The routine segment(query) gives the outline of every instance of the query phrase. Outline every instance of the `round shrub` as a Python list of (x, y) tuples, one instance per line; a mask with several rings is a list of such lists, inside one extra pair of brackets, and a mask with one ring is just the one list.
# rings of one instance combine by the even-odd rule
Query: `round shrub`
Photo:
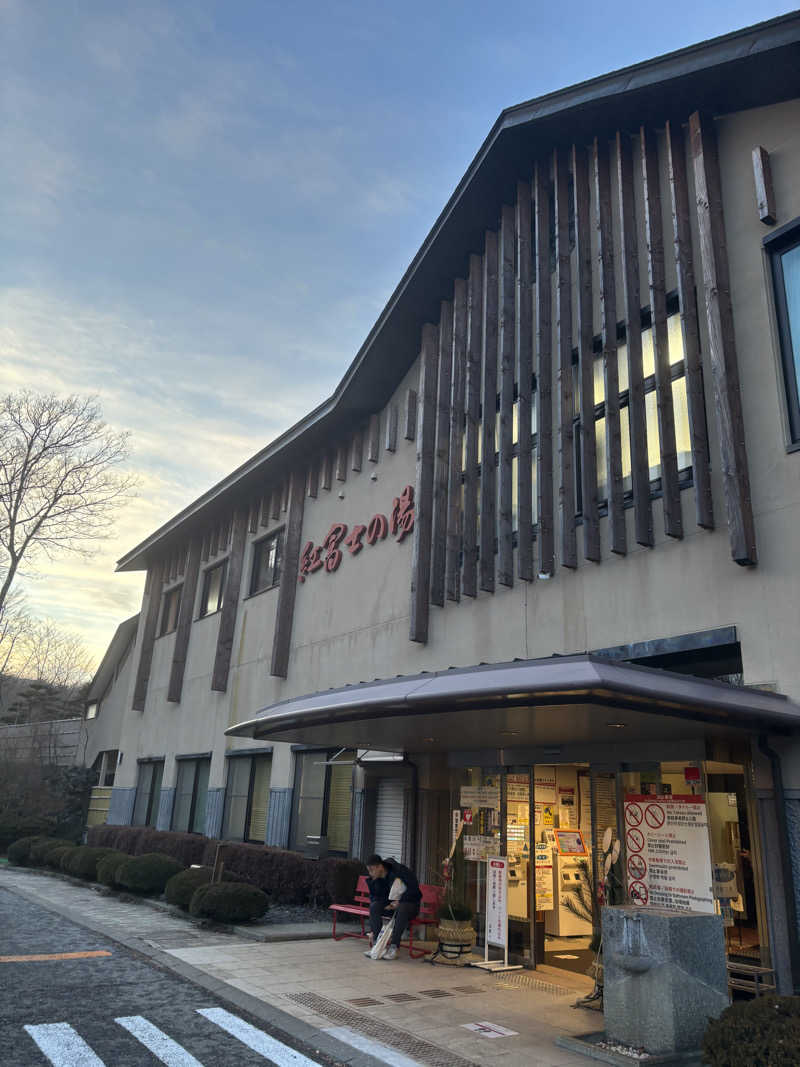
[(80, 846), (65, 858), (62, 864), (62, 870), (74, 877), (95, 881), (97, 877), (97, 863), (108, 854), (109, 849), (99, 848), (94, 848), (90, 846)]
[(53, 827), (50, 821), (42, 817), (34, 816), (23, 816), (7, 813), (0, 817), (0, 852), (5, 853), (10, 845), (23, 837), (42, 836), (47, 836), (52, 833)]
[(34, 845), (43, 840), (50, 840), (40, 835), (35, 835), (18, 839), (8, 847), (7, 854), (9, 862), (19, 865), (29, 865), (30, 850)]
[[(180, 872), (168, 880), (165, 889), (165, 898), (168, 903), (176, 905), (188, 912), (192, 897), (196, 889), (210, 882), (213, 874), (213, 868), (209, 867), (199, 866), (188, 868)], [(223, 872), (223, 880), (230, 882), (236, 879), (231, 875)]]
[(253, 886), (243, 883), (222, 883), (203, 885), (196, 889), (191, 899), (189, 910), (193, 916), (208, 918), (219, 922), (236, 923), (260, 918), (268, 911), (269, 901), (265, 893)]
[(63, 862), (66, 855), (77, 850), (77, 846), (67, 843), (62, 843), (60, 846), (52, 849), (48, 852), (45, 858), (45, 866), (58, 871), (63, 869)]
[(762, 996), (746, 1002), (738, 1002), (725, 1009), (717, 1019), (710, 1021), (703, 1040), (703, 1063), (715, 1067), (793, 1067), (797, 1064), (800, 1045), (800, 996)]
[(47, 856), (50, 851), (63, 846), (66, 842), (62, 839), (43, 837), (31, 845), (29, 852), (27, 863), (30, 866), (40, 867), (45, 865)]
[(129, 854), (118, 850), (108, 849), (105, 854), (97, 863), (96, 876), (96, 880), (101, 884), (113, 888), (117, 887), (116, 875), (121, 865), (130, 858)]
[(170, 857), (159, 853), (147, 853), (140, 856), (130, 857), (121, 864), (116, 873), (116, 879), (118, 886), (135, 893), (147, 895), (163, 893), (167, 881), (173, 876), (183, 870), (183, 865)]

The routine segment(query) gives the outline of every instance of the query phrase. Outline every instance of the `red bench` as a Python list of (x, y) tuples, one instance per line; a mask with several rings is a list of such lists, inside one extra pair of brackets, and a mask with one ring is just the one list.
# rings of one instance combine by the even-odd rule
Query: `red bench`
[[(369, 916), (370, 899), (366, 876), (359, 877), (353, 902), (349, 904), (333, 904), (329, 906), (333, 914), (333, 928), (332, 935), (334, 940), (341, 940), (347, 938), (366, 938), (365, 921)], [(438, 924), (438, 913), (443, 893), (442, 887), (422, 884), (420, 888), (422, 895), (419, 914), (409, 922), (407, 945), (410, 957), (417, 958), (426, 955), (426, 950), (414, 949), (415, 928), (420, 927), (424, 929)], [(337, 933), (337, 917), (340, 913), (359, 917), (362, 929), (357, 933)]]

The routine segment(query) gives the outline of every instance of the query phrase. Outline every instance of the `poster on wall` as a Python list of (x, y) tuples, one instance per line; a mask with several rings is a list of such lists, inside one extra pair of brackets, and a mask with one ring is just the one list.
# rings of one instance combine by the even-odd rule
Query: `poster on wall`
[(712, 891), (712, 874), (705, 797), (697, 795), (662, 795), (638, 794), (625, 796), (624, 808), (627, 858), (626, 882), (631, 902), (643, 906), (661, 907), (669, 910), (714, 913), (715, 909)]
[(535, 844), (535, 879), (536, 911), (554, 910), (553, 872), (553, 857), (552, 850), (549, 844)]
[(552, 805), (556, 804), (556, 773), (555, 766), (545, 765), (535, 765), (534, 770), (534, 798), (537, 803)]
[(460, 804), (462, 808), (487, 808), (500, 811), (500, 786), (483, 786), (479, 787), (467, 786), (462, 786), (460, 790)]
[(529, 798), (529, 776), (525, 774), (508, 773), (506, 778), (507, 796), (507, 801), (512, 802), (522, 802), (527, 803)]
[(507, 858), (492, 856), (487, 859), (486, 936), (489, 944), (499, 947), (505, 947), (507, 940), (507, 898), (508, 864)]
[(483, 861), (489, 856), (490, 852), (496, 849), (498, 845), (498, 841), (496, 837), (492, 835), (482, 835), (474, 834), (464, 836), (464, 856), (466, 860), (473, 861)]

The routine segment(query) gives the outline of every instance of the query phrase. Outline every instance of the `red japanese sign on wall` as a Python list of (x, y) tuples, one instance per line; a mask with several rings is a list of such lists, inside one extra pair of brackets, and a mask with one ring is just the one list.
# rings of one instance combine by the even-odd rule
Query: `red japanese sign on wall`
[(343, 548), (351, 555), (356, 556), (366, 545), (372, 547), (392, 534), (399, 543), (413, 530), (415, 517), (414, 488), (408, 484), (399, 497), (394, 498), (390, 517), (380, 513), (373, 515), (368, 524), (356, 524), (348, 531), (348, 525), (341, 522), (334, 523), (321, 543), (316, 546), (312, 540), (306, 543), (301, 553), (298, 580), (302, 583), (312, 574), (323, 569), (328, 573), (337, 571), (344, 557)]

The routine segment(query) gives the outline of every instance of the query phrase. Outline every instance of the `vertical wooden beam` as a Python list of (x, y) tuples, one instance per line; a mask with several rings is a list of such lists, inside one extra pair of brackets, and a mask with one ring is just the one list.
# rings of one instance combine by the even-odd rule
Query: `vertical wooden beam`
[(352, 471), (357, 473), (362, 470), (363, 456), (363, 448), (364, 434), (362, 429), (358, 429), (353, 438), (351, 448), (351, 467)]
[(163, 561), (158, 561), (150, 569), (148, 575), (148, 592), (149, 598), (146, 612), (132, 705), (133, 710), (144, 711), (152, 663), (153, 651), (159, 614), (161, 606), (161, 597), (165, 565)]
[(283, 480), (281, 492), (281, 511), (285, 514), (288, 508), (290, 484), (289, 476)]
[(319, 464), (312, 461), (309, 465), (307, 475), (307, 494), (309, 498), (316, 499), (318, 495), (319, 479)]
[(467, 282), (463, 279), (456, 279), (454, 286), (452, 380), (450, 422), (447, 543), (446, 558), (446, 599), (460, 601), (460, 565), (462, 529), (462, 505), (463, 485), (462, 476), (467, 348)]
[(704, 281), (704, 292), (716, 415), (721, 454), (721, 470), (725, 497), (732, 557), (739, 565), (753, 565), (758, 562), (742, 411), (729, 276), (717, 143), (712, 120), (695, 112), (689, 118), (691, 146), (694, 168), (697, 216)]
[(577, 548), (575, 514), (573, 369), (572, 364), (572, 295), (569, 238), (569, 176), (567, 151), (556, 148), (553, 154), (555, 201), (556, 273), (556, 328), (558, 352), (558, 372), (559, 450), (560, 464), (559, 511), (561, 542), (561, 562), (563, 566), (574, 569), (577, 565)]
[(209, 554), (211, 558), (215, 557), (218, 553), (220, 549), (220, 525), (218, 521), (215, 521), (211, 529), (209, 547)]
[(587, 153), (583, 146), (573, 145), (572, 158), (577, 280), (577, 319), (575, 331), (578, 340), (581, 431), (581, 487), (584, 557), (592, 562), (600, 562), (601, 557), (597, 492), (597, 467), (594, 410), (594, 373), (592, 267), (590, 221), (590, 183)]
[(470, 257), (467, 296), (468, 313), (467, 336), (466, 396), (466, 444), (464, 488), (463, 535), (463, 562), (462, 585), (464, 596), (477, 597), (477, 573), (478, 479), (477, 472), (481, 374), (481, 359), (483, 324), (483, 258), (473, 253)]
[(200, 565), (201, 549), (201, 537), (195, 536), (190, 540), (186, 571), (182, 591), (167, 697), (168, 702), (179, 703), (182, 695), (182, 687), (189, 644)]
[(320, 487), (325, 490), (330, 490), (332, 481), (332, 460), (330, 452), (326, 450), (322, 457), (320, 476)]
[(416, 441), (417, 396), (417, 392), (412, 389), (408, 389), (406, 395), (405, 416), (404, 439), (411, 441)]
[(368, 438), (368, 461), (375, 463), (379, 462), (380, 417), (377, 413), (371, 416), (369, 421)]
[(298, 578), (304, 507), (304, 488), (305, 474), (300, 468), (292, 472), (290, 483), (290, 497), (284, 544), (284, 556), (278, 596), (270, 673), (273, 677), (287, 678)]
[(593, 145), (593, 163), (598, 241), (598, 248), (605, 401), (605, 425), (607, 468), (606, 482), (607, 486), (610, 551), (623, 556), (626, 552), (626, 531), (624, 511), (619, 393), (616, 303), (616, 287), (612, 230), (612, 217), (609, 149), (607, 140), (595, 138)]
[(654, 129), (641, 126), (640, 136), (649, 286), (660, 448), (661, 476), (665, 532), (670, 537), (681, 538), (683, 534), (670, 366), (667, 321), (664, 243), (659, 175), (658, 143)]
[(270, 521), (269, 514), (270, 499), (268, 490), (262, 494), (260, 505), (260, 525), (263, 527), (267, 527)]
[(276, 484), (271, 491), (271, 502), (272, 516), (273, 520), (278, 520), (280, 517), (281, 495), (281, 488)]
[(417, 437), (415, 512), (411, 574), (410, 641), (427, 643), (429, 626), (434, 465), (436, 428), (436, 397), (438, 373), (438, 330), (432, 323), (423, 325), (420, 364), (419, 398), (421, 406)]
[(396, 403), (389, 403), (387, 410), (387, 418), (385, 432), (385, 449), (390, 452), (394, 453), (397, 447), (398, 429), (398, 408)]
[(245, 505), (240, 505), (235, 511), (232, 527), (231, 548), (226, 571), (224, 595), (220, 618), (216, 651), (212, 674), (211, 689), (218, 692), (226, 692), (229, 674), (238, 606), (240, 598), (244, 556), (247, 533), (247, 510)]
[(480, 589), (494, 593), (495, 583), (496, 499), (496, 462), (497, 384), (498, 330), (498, 235), (491, 231), (486, 231), (483, 282), (482, 410), (481, 433), (480, 529)]
[(348, 455), (348, 442), (344, 441), (337, 446), (336, 455), (336, 480), (340, 482), (345, 482), (347, 477)]
[(534, 172), (536, 249), (536, 337), (537, 473), (537, 521), (538, 565), (540, 574), (551, 576), (554, 568), (552, 415), (552, 339), (549, 219), (550, 215), (549, 169), (546, 162), (538, 161)]
[(249, 512), (248, 529), (251, 534), (255, 534), (258, 530), (259, 512), (259, 499), (255, 499), (250, 502)]
[(616, 137), (618, 187), (624, 307), (629, 387), (629, 415), (635, 538), (637, 543), (650, 548), (654, 543), (649, 471), (648, 447), (642, 353), (640, 282), (639, 278), (638, 237), (634, 194), (632, 140), (626, 132), (618, 131)]
[(760, 221), (766, 225), (774, 225), (777, 220), (777, 215), (769, 154), (762, 146), (757, 146), (752, 153), (756, 198)]
[(500, 377), (499, 488), (498, 543), (498, 583), (511, 588), (514, 583), (513, 546), (513, 439), (514, 387), (516, 363), (515, 356), (515, 210), (513, 205), (502, 204), (501, 215), (499, 257), (499, 287), (498, 360)]
[(209, 531), (205, 531), (203, 535), (201, 550), (201, 562), (205, 563), (208, 561), (210, 552), (210, 546), (211, 536)]
[(438, 376), (436, 410), (435, 455), (433, 498), (432, 552), (431, 571), (431, 603), (444, 607), (445, 593), (445, 583), (449, 458), (449, 442), (453, 348), (453, 306), (451, 302), (441, 301), (438, 336)]
[(518, 532), (517, 573), (521, 580), (530, 581), (534, 578), (533, 555), (532, 485), (532, 443), (531, 426), (533, 365), (532, 360), (533, 338), (532, 319), (531, 236), (532, 232), (531, 201), (531, 186), (525, 182), (518, 182), (516, 193), (516, 214), (515, 225), (517, 245), (516, 267), (515, 322), (515, 343), (518, 371), (518, 460), (517, 473), (518, 515), (517, 526)]
[(690, 223), (688, 182), (684, 136), (681, 126), (668, 122), (666, 128), (673, 231), (683, 345), (695, 499), (696, 522), (699, 527), (714, 529), (713, 501), (711, 487), (708, 438), (699, 333), (693, 250)]

